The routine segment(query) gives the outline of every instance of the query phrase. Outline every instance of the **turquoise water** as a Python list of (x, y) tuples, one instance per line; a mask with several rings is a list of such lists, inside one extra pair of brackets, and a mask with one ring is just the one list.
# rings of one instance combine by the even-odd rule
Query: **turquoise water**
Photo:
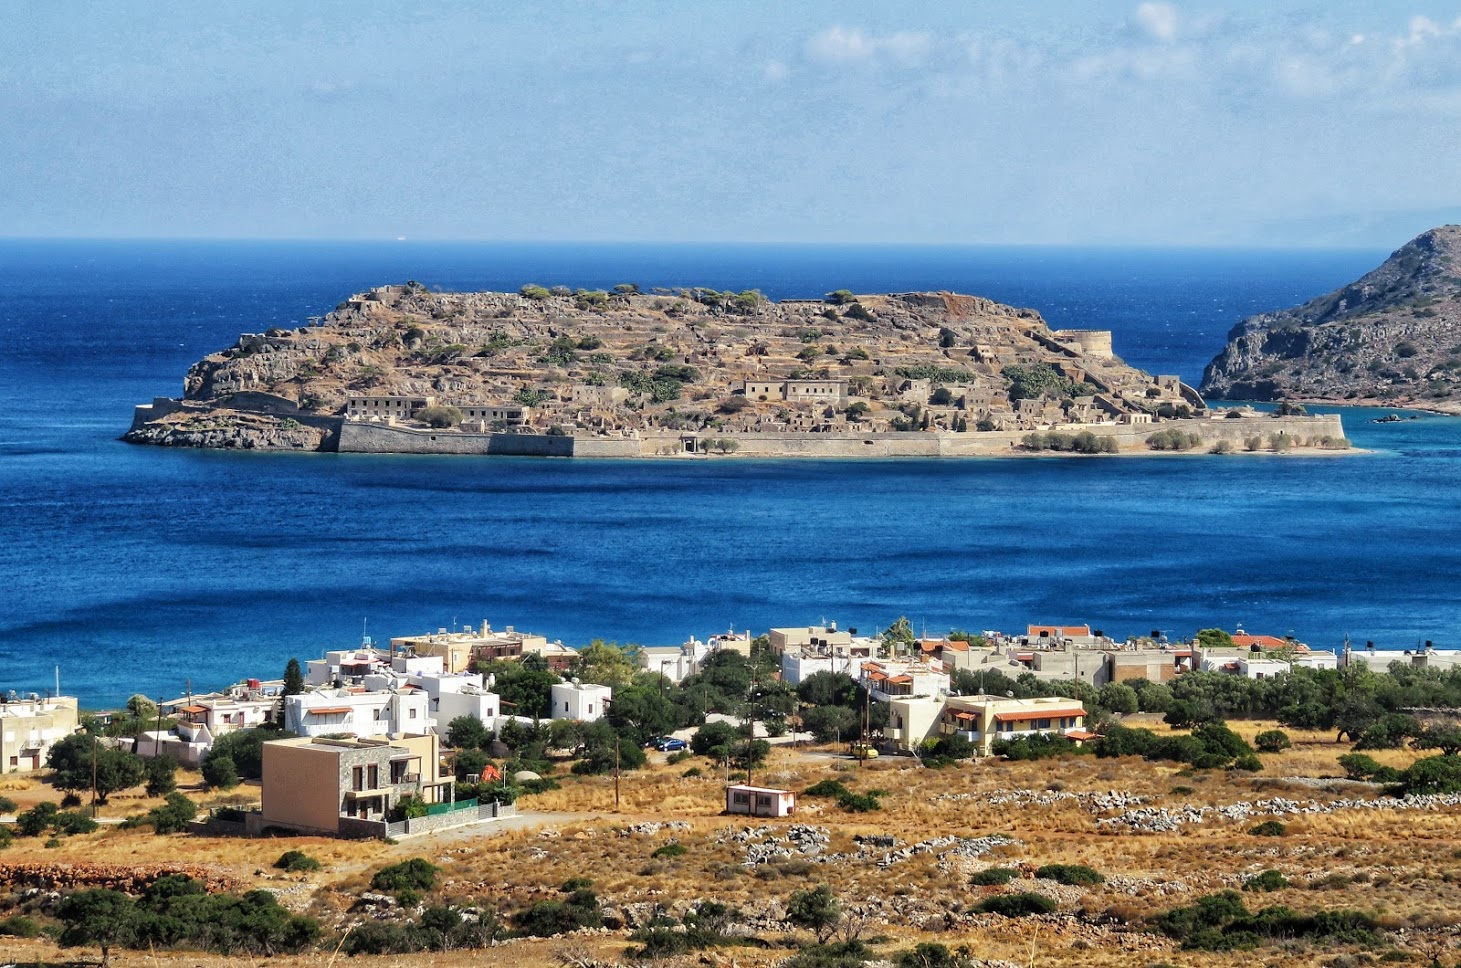
[(178, 392), (187, 364), (247, 331), (301, 322), (367, 285), (410, 278), (446, 288), (515, 288), (523, 283), (759, 286), (774, 296), (922, 288), (967, 290), (1041, 309), (1054, 324), (1114, 329), (1117, 351), (1138, 365), (1195, 379), (1238, 315), (1297, 302), (1358, 276), (1384, 253), (1083, 253), (1075, 250), (243, 245), (0, 243), (1, 328), (7, 347), (0, 374), (0, 688), (42, 690), (60, 664), (63, 689), (98, 705), (140, 690), (155, 695), (281, 673), (286, 659), (358, 642), (364, 620), (378, 637), (490, 619), (580, 644), (592, 637), (663, 645), (721, 630), (833, 620), (868, 629), (906, 614), (918, 628), (1016, 628), (1027, 622), (1088, 622), (1113, 634), (1240, 625), (1335, 647), (1345, 633), (1389, 647), (1459, 644), (1455, 583), (1461, 551), (1461, 419), (1433, 417), (1384, 426), (1367, 422), (1382, 411), (1343, 410), (1353, 440), (1376, 453), (1361, 456), (846, 462), (751, 461), (641, 462), (209, 453), (131, 447), (117, 442), (135, 402)]

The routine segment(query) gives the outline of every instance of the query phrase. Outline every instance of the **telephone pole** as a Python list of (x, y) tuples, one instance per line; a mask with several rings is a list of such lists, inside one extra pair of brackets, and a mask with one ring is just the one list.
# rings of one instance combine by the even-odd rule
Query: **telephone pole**
[(616, 736), (615, 749), (614, 784), (615, 808), (617, 812), (620, 808), (620, 748), (621, 738)]

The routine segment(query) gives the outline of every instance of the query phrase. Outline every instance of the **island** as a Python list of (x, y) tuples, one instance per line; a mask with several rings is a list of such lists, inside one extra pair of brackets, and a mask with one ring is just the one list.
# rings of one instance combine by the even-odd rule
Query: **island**
[(1149, 375), (1116, 357), (1108, 330), (1050, 329), (1039, 313), (949, 291), (862, 295), (839, 289), (819, 299), (769, 300), (757, 291), (725, 292), (704, 288), (648, 291), (627, 283), (606, 291), (525, 285), (517, 292), (442, 293), (412, 281), (355, 294), (307, 326), (249, 334), (190, 368), (182, 399), (160, 398), (137, 408), (127, 441), (171, 446), (382, 453), (487, 454), (594, 457), (927, 457), (1052, 453), (1249, 452), (1348, 447), (1339, 417), (1212, 408), (1176, 375)]
[(1383, 264), (1356, 281), (1291, 309), (1255, 315), (1238, 323), (1229, 333), (1226, 347), (1207, 365), (1201, 385), (1202, 393), (1213, 399), (1326, 402), (1404, 407), (1461, 414), (1461, 226), (1449, 225), (1426, 231), (1394, 252)]

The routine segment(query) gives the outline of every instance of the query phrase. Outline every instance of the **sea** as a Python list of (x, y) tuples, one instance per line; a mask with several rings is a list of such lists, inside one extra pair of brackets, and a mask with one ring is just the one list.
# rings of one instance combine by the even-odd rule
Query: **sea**
[(466, 625), (517, 626), (578, 647), (593, 639), (663, 646), (723, 631), (824, 623), (873, 631), (905, 615), (920, 633), (1086, 623), (1116, 637), (1157, 632), (1176, 638), (1210, 626), (1295, 636), (1317, 648), (1372, 641), (1384, 649), (1461, 646), (1457, 585), (1461, 567), (1461, 418), (1431, 416), (1374, 424), (1388, 410), (1340, 409), (1359, 455), (841, 461), (728, 459), (649, 461), (204, 452), (122, 444), (134, 404), (179, 394), (189, 364), (248, 332), (306, 324), (358, 290), (411, 279), (446, 290), (515, 289), (523, 285), (757, 288), (773, 298), (818, 296), (828, 291), (957, 290), (1039, 310), (1053, 327), (1112, 329), (1117, 353), (1135, 366), (1195, 382), (1235, 321), (1252, 313), (1296, 304), (1354, 279), (1386, 257), (1383, 251), (1102, 250), (1036, 247), (507, 244), (0, 240), (0, 691), (70, 693), (92, 708), (281, 675), (286, 661), (393, 636)]

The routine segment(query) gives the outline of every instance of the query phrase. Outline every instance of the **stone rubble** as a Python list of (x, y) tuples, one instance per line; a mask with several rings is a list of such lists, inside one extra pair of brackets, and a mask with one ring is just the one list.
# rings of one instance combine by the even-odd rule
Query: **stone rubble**
[(1344, 798), (1331, 801), (1301, 801), (1278, 797), (1249, 802), (1245, 801), (1213, 806), (1143, 807), (1130, 810), (1116, 816), (1096, 820), (1098, 827), (1124, 829), (1131, 832), (1146, 833), (1172, 832), (1184, 825), (1214, 820), (1245, 821), (1256, 817), (1328, 814), (1349, 810), (1423, 810), (1461, 806), (1461, 794), (1431, 794), (1405, 797), (1368, 799)]
[(689, 831), (692, 826), (688, 821), (647, 821), (616, 829), (619, 837), (628, 837), (636, 835), (649, 836), (664, 830), (677, 831)]

